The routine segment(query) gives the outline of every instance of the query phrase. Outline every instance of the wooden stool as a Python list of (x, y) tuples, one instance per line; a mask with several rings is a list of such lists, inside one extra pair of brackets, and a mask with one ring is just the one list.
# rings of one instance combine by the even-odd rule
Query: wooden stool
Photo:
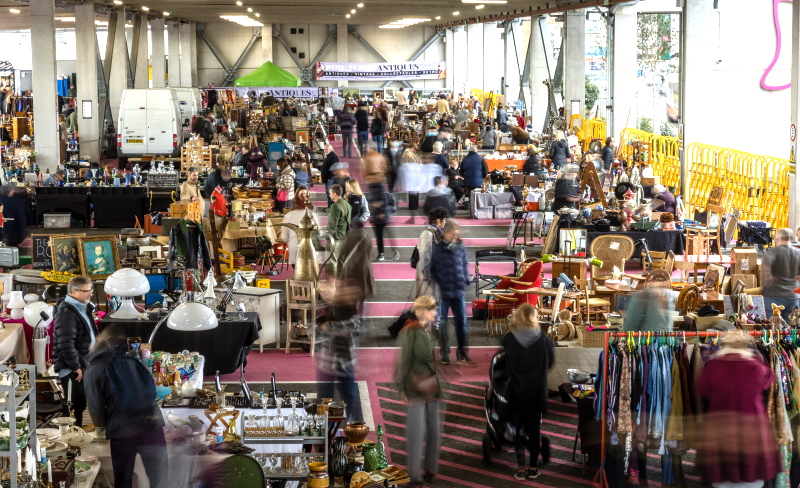
[[(287, 280), (287, 287), (286, 338), (285, 354), (290, 352), (290, 346), (292, 342), (304, 344), (310, 344), (310, 355), (314, 357), (315, 346), (318, 341), (316, 337), (316, 321), (318, 309), (327, 306), (317, 296), (316, 282), (305, 281)], [(292, 325), (291, 314), (292, 310), (303, 310), (303, 323), (307, 326), (308, 335), (308, 339), (292, 338)]]

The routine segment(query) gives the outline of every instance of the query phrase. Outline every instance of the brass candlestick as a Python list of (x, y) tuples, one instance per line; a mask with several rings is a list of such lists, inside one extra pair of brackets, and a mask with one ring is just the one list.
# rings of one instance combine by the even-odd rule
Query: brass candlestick
[(72, 401), (67, 401), (66, 404), (68, 412), (68, 416), (72, 418), (76, 418), (75, 415)]

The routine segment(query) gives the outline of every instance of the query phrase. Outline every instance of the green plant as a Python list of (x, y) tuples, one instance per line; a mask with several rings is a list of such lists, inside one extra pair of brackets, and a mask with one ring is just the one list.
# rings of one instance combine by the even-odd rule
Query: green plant
[(646, 132), (653, 133), (652, 120), (652, 119), (645, 117), (640, 117), (638, 121), (637, 127), (638, 129)]
[(675, 132), (674, 134), (672, 124), (666, 121), (661, 124), (660, 129), (660, 134), (663, 136), (671, 137), (675, 137)]
[(599, 98), (600, 92), (599, 88), (591, 82), (587, 75), (585, 78), (585, 106), (586, 114), (589, 115), (597, 100)]

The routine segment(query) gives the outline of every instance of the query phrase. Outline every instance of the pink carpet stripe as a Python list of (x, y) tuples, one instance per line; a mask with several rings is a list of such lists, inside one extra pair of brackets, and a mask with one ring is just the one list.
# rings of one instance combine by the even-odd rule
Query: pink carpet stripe
[[(364, 315), (368, 317), (398, 317), (404, 311), (410, 309), (412, 301), (406, 302), (367, 302), (365, 305)], [(472, 312), (471, 305), (471, 301), (466, 304), (466, 314), (470, 317)]]
[[(465, 227), (497, 227), (508, 228), (511, 221), (510, 219), (479, 220), (466, 217), (456, 217), (455, 219), (460, 226)], [(411, 225), (419, 227), (420, 231), (428, 224), (427, 218), (420, 216), (416, 216), (413, 224), (406, 223), (409, 217), (401, 216), (394, 216), (390, 222), (389, 228), (407, 227)], [(321, 227), (326, 227), (328, 222), (328, 217), (326, 213), (316, 215)], [(368, 221), (364, 227), (372, 227), (372, 223)]]
[[(444, 480), (442, 481), (447, 481), (458, 484), (461, 486), (472, 488), (486, 488), (486, 485), (481, 485), (463, 480), (442, 475), (439, 475), (438, 478)], [(399, 464), (394, 465), (402, 469), (407, 469), (407, 467), (403, 465)]]

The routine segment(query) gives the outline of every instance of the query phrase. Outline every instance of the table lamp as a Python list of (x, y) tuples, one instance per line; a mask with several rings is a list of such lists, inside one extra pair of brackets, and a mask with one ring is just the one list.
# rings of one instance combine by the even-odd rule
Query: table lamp
[(23, 295), (21, 291), (12, 291), (10, 295), (10, 300), (6, 306), (11, 310), (10, 315), (11, 319), (18, 320), (23, 318), (23, 310), (27, 305), (23, 299)]
[(213, 329), (218, 326), (218, 320), (216, 315), (211, 308), (202, 303), (196, 302), (185, 302), (178, 305), (166, 314), (156, 325), (148, 341), (152, 345), (156, 334), (162, 324), (166, 321), (167, 325), (170, 329), (185, 331), (200, 331)]
[(49, 339), (44, 330), (53, 322), (53, 306), (41, 301), (37, 301), (26, 306), (23, 311), (23, 318), (28, 325), (34, 328), (33, 341), (33, 358), (38, 372), (43, 373), (46, 371), (46, 352)]
[(135, 308), (133, 298), (134, 297), (143, 295), (150, 291), (150, 285), (148, 280), (142, 273), (137, 270), (129, 268), (124, 268), (118, 270), (108, 277), (104, 286), (104, 290), (108, 295), (122, 297), (122, 303), (118, 310), (109, 316), (116, 319), (136, 319), (139, 315), (139, 311)]

